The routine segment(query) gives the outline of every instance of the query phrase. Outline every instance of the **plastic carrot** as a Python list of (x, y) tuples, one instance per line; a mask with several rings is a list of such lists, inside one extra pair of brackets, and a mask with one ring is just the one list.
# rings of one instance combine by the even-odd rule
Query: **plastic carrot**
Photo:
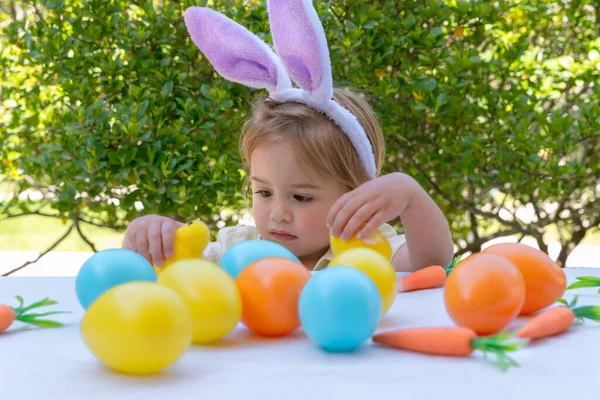
[[(566, 290), (576, 289), (581, 288), (600, 287), (600, 279), (599, 277), (591, 276), (583, 276), (579, 277), (576, 277), (577, 281), (573, 283), (566, 288)], [(600, 288), (598, 292), (599, 294), (600, 292)]]
[(14, 321), (16, 317), (16, 314), (12, 307), (6, 305), (0, 304), (0, 332), (1, 332), (7, 329)]
[(502, 332), (490, 337), (480, 337), (471, 329), (463, 327), (441, 327), (439, 328), (418, 328), (394, 330), (376, 334), (372, 338), (375, 343), (394, 348), (430, 354), (450, 356), (468, 357), (476, 350), (482, 350), (486, 356), (488, 352), (496, 355), (498, 365), (504, 370), (511, 366), (519, 366), (517, 362), (504, 353), (515, 351), (528, 342), (527, 340), (508, 342), (515, 335)]
[(399, 292), (406, 292), (418, 290), (434, 288), (443, 285), (448, 275), (454, 268), (460, 257), (455, 257), (451, 263), (451, 264), (444, 268), (444, 267), (438, 265), (430, 266), (414, 272), (404, 277), (399, 279), (398, 284)]
[(563, 299), (557, 300), (565, 305), (551, 308), (540, 313), (534, 317), (518, 331), (518, 337), (529, 339), (537, 339), (556, 335), (565, 332), (572, 326), (577, 323), (582, 323), (586, 318), (600, 323), (600, 306), (587, 306), (575, 307), (578, 297), (577, 295), (569, 304)]
[(59, 327), (64, 325), (56, 321), (39, 318), (51, 315), (69, 313), (65, 311), (53, 311), (42, 313), (30, 313), (31, 310), (41, 307), (49, 306), (57, 304), (57, 302), (48, 298), (42, 300), (31, 304), (25, 307), (22, 296), (15, 296), (19, 302), (19, 306), (13, 308), (7, 305), (0, 305), (0, 333), (10, 327), (14, 321), (19, 321), (28, 324), (44, 328), (51, 327)]

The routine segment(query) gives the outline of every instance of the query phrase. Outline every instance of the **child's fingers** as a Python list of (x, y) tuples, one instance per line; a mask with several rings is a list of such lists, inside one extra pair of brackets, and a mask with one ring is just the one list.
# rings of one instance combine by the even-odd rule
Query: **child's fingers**
[(162, 243), (164, 255), (167, 259), (168, 258), (172, 257), (174, 253), (174, 242), (176, 226), (171, 220), (162, 222)]
[(150, 224), (148, 231), (149, 251), (151, 255), (153, 261), (156, 266), (162, 266), (164, 261), (163, 252), (162, 236), (161, 231), (162, 222), (158, 222)]
[(332, 206), (329, 211), (326, 225), (331, 229), (334, 225), (335, 221), (339, 212), (344, 206), (356, 193), (354, 190), (350, 192), (346, 193), (339, 198)]
[(364, 240), (377, 231), (377, 229), (385, 222), (385, 217), (384, 213), (380, 210), (381, 211), (376, 212), (360, 231), (357, 235), (357, 239)]
[(339, 236), (343, 232), (347, 225), (350, 220), (355, 214), (365, 203), (364, 195), (359, 194), (354, 196), (344, 204), (337, 214), (333, 222), (331, 234), (334, 236)]
[(373, 202), (367, 202), (360, 207), (352, 216), (349, 220), (340, 236), (342, 240), (349, 240), (359, 227), (371, 218), (377, 211), (376, 204)]
[(144, 257), (150, 262), (151, 262), (149, 251), (148, 233), (144, 230), (136, 232), (136, 244), (137, 248), (138, 249), (134, 250)]

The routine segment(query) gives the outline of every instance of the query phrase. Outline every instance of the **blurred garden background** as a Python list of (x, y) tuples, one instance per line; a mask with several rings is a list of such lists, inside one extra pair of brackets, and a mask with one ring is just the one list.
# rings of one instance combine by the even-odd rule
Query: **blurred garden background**
[[(257, 92), (219, 78), (188, 37), (182, 15), (189, 5), (210, 6), (246, 26), (270, 43), (264, 1), (246, 0), (40, 0), (32, 1), (0, 1), (0, 273), (31, 274), (73, 274), (92, 251), (121, 246), (124, 229), (133, 218), (153, 212), (184, 221), (199, 217), (210, 224), (214, 235), (221, 226), (250, 222), (243, 184), (245, 173), (238, 154), (238, 131)], [(328, 37), (335, 83), (366, 92), (381, 118), (387, 140), (386, 172), (401, 170), (414, 176), (433, 196), (450, 221), (458, 256), (477, 251), (495, 241), (524, 241), (549, 253), (562, 266), (600, 266), (600, 0), (423, 0), (415, 1), (313, 0)]]

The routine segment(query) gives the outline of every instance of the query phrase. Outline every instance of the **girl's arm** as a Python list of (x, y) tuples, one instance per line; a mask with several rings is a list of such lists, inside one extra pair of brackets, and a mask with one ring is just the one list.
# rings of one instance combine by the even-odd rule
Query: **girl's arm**
[(454, 248), (451, 233), (446, 219), (437, 205), (418, 183), (403, 173), (404, 177), (399, 178), (398, 184), (403, 194), (410, 193), (408, 205), (400, 215), (404, 229), (406, 243), (398, 249), (392, 260), (395, 270), (402, 272), (412, 272), (431, 265), (447, 266), (453, 260)]
[(442, 212), (416, 180), (406, 174), (398, 172), (376, 178), (341, 196), (331, 207), (326, 224), (331, 228), (331, 234), (347, 240), (358, 230), (358, 239), (365, 239), (383, 224), (400, 216), (403, 224), (406, 242), (396, 253), (392, 260), (395, 270), (403, 272), (411, 272), (432, 265), (446, 266), (451, 262), (454, 251), (450, 229)]

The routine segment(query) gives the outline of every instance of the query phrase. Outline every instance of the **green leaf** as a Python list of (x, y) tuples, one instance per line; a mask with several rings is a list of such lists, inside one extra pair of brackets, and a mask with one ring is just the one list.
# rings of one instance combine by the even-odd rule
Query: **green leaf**
[(566, 306), (569, 307), (569, 303), (567, 302), (568, 301), (562, 298), (560, 298), (556, 300), (557, 302)]
[(49, 320), (33, 320), (29, 321), (26, 321), (26, 323), (42, 328), (47, 328), (60, 327), (64, 326), (64, 324), (60, 322)]
[(577, 295), (576, 295), (569, 304), (568, 307), (572, 309), (576, 304), (578, 300), (579, 296)]
[(434, 91), (437, 85), (437, 82), (435, 78), (430, 78), (425, 82), (424, 87), (429, 91)]
[(430, 30), (430, 34), (436, 38), (442, 34), (442, 28), (440, 27), (435, 27)]
[(16, 314), (17, 314), (17, 319), (28, 311), (36, 308), (54, 305), (58, 303), (57, 302), (48, 298), (46, 298), (25, 307), (19, 307), (14, 309)]
[(518, 334), (518, 330), (513, 332), (501, 332), (493, 336), (483, 337), (479, 337), (472, 340), (471, 345), (472, 349), (477, 349), (483, 351), (485, 356), (487, 352), (494, 354), (497, 359), (496, 363), (500, 366), (501, 370), (506, 371), (510, 366), (518, 367), (519, 365), (516, 361), (507, 355), (506, 352), (513, 352), (518, 350), (529, 342), (529, 340), (522, 340), (510, 341)]
[(462, 256), (455, 256), (449, 265), (445, 267), (446, 272), (446, 276), (449, 276), (450, 274), (456, 266), (459, 261), (460, 261), (461, 257)]
[(24, 314), (17, 318), (18, 320), (22, 320), (27, 319), (25, 320), (35, 319), (39, 317), (51, 315), (64, 314), (68, 314), (71, 312), (65, 311), (50, 311), (52, 312), (38, 313), (30, 313)]
[(567, 290), (569, 290), (581, 288), (600, 287), (600, 278), (593, 276), (580, 276), (582, 277), (577, 277), (575, 278), (579, 281), (573, 283), (567, 287)]
[(463, 80), (459, 82), (454, 86), (461, 88), (465, 87), (474, 83), (474, 81), (472, 80)]
[(597, 322), (600, 322), (600, 306), (582, 306), (580, 307), (572, 308), (573, 313), (574, 313), (576, 318), (587, 319)]
[(211, 98), (210, 91), (210, 86), (206, 84), (202, 84), (200, 90), (201, 94), (206, 98)]
[(161, 93), (166, 96), (170, 96), (172, 92), (173, 88), (173, 82), (171, 81), (169, 81), (165, 83), (162, 88)]
[(199, 125), (199, 128), (203, 130), (210, 129), (212, 129), (215, 125), (216, 124), (212, 121), (204, 121), (203, 123)]
[(446, 95), (448, 94), (441, 92), (436, 98), (436, 104), (438, 108), (446, 104), (448, 96)]
[(149, 104), (149, 102), (148, 100), (144, 100), (139, 106), (137, 111), (136, 116), (138, 120), (141, 119), (143, 115), (144, 115)]

